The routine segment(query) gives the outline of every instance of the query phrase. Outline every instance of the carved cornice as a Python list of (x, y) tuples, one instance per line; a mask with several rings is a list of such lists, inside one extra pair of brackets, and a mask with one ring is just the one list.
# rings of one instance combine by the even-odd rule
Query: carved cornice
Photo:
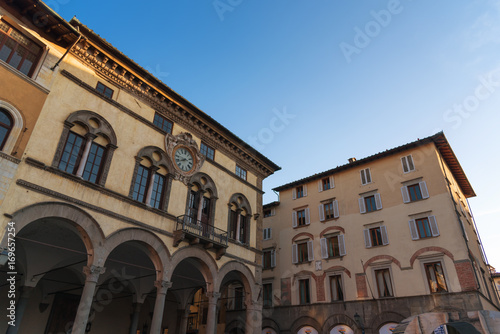
[[(156, 88), (157, 84), (152, 84), (137, 74), (132, 72), (108, 54), (106, 54), (89, 40), (84, 38), (70, 50), (72, 54), (108, 80), (114, 83), (139, 99), (143, 100), (153, 108), (175, 122), (194, 133), (211, 146), (231, 156), (237, 157), (238, 163), (244, 168), (263, 178), (267, 177), (280, 168), (271, 162), (262, 162), (268, 159), (263, 156), (258, 157), (260, 154), (243, 141), (232, 134), (228, 137), (224, 135), (222, 130), (230, 132), (219, 124), (211, 124), (209, 115), (204, 119), (182, 106), (183, 101), (175, 102), (169, 97), (170, 93), (164, 89)], [(200, 110), (198, 114), (204, 115)], [(229, 139), (232, 135), (236, 138)]]
[(16, 164), (20, 164), (21, 160), (10, 155), (3, 152), (0, 152), (0, 158), (7, 160)]

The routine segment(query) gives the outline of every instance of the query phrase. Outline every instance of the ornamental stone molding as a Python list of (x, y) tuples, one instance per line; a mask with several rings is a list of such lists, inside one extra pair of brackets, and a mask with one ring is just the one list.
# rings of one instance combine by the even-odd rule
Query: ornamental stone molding
[[(248, 153), (247, 149), (253, 150), (249, 145), (242, 141), (229, 139), (214, 126), (211, 122), (198, 117), (193, 113), (167, 97), (169, 93), (165, 91), (155, 81), (162, 82), (144, 71), (147, 75), (143, 78), (137, 73), (133, 73), (118, 62), (113, 59), (111, 55), (107, 54), (112, 52), (102, 50), (84, 36), (71, 50), (72, 54), (107, 79), (147, 103), (153, 108), (174, 122), (195, 133), (204, 141), (214, 148), (236, 157), (239, 165), (263, 177), (267, 176), (273, 173), (271, 169)], [(104, 99), (113, 100), (108, 98), (103, 96)]]
[[(174, 179), (182, 182), (186, 185), (188, 185), (191, 177), (198, 172), (201, 168), (205, 160), (205, 156), (200, 153), (198, 146), (195, 140), (193, 139), (191, 134), (185, 132), (179, 134), (175, 136), (167, 133), (165, 139), (165, 149), (167, 154), (171, 160), (174, 167)], [(177, 167), (174, 161), (174, 157), (175, 149), (179, 147), (183, 147), (187, 149), (192, 155), (194, 159), (193, 163), (194, 165), (192, 169), (186, 172), (178, 168)]]
[(154, 285), (157, 289), (157, 293), (162, 294), (166, 294), (168, 290), (172, 285), (173, 283), (169, 281), (164, 280), (154, 281)]
[(93, 265), (89, 266), (84, 266), (83, 271), (86, 276), (86, 281), (97, 283), (98, 279), (101, 274), (105, 273), (106, 268)]

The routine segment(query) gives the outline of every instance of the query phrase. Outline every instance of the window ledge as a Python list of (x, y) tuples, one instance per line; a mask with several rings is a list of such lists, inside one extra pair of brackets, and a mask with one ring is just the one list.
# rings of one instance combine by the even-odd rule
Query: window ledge
[(50, 91), (50, 90), (44, 87), (31, 78), (27, 76), (19, 71), (13, 68), (8, 64), (1, 60), (0, 61), (0, 66), (1, 66), (15, 75), (21, 79), (27, 82), (43, 92), (49, 95)]

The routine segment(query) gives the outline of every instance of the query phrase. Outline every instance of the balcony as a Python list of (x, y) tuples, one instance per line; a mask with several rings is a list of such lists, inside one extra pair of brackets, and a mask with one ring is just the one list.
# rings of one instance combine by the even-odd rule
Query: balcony
[(192, 245), (202, 244), (206, 250), (212, 248), (216, 249), (217, 259), (220, 259), (225, 253), (228, 246), (228, 235), (227, 231), (222, 230), (208, 224), (205, 224), (198, 220), (196, 220), (192, 217), (187, 215), (182, 215), (177, 217), (176, 227), (174, 233), (174, 247), (178, 247), (181, 241), (186, 240)]

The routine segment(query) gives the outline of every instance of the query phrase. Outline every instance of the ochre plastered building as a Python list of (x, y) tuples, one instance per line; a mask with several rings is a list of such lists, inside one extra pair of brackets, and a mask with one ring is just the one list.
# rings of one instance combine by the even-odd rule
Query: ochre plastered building
[[(0, 333), (187, 333), (261, 332), (261, 283), (262, 181), (280, 168), (145, 70), (77, 20), (65, 21), (42, 2), (0, 0), (0, 123), (1, 129), (0, 165), (2, 176), (0, 193), (2, 265), (0, 289), (0, 309), (5, 310), (15, 303), (15, 319), (2, 317)], [(13, 285), (16, 294), (7, 298)]]
[(358, 160), (349, 158), (349, 163), (275, 188), (279, 195), (279, 201), (264, 205), (263, 258), (263, 295), (264, 299), (263, 328), (265, 333), (362, 333), (391, 333), (391, 328), (398, 333), (428, 333), (442, 325), (452, 323), (472, 326), (484, 333), (498, 333), (500, 326), (498, 318), (490, 317), (490, 312), (499, 312), (499, 302), (478, 236), (474, 219), (467, 202), (475, 193), (443, 133), (438, 134)]

